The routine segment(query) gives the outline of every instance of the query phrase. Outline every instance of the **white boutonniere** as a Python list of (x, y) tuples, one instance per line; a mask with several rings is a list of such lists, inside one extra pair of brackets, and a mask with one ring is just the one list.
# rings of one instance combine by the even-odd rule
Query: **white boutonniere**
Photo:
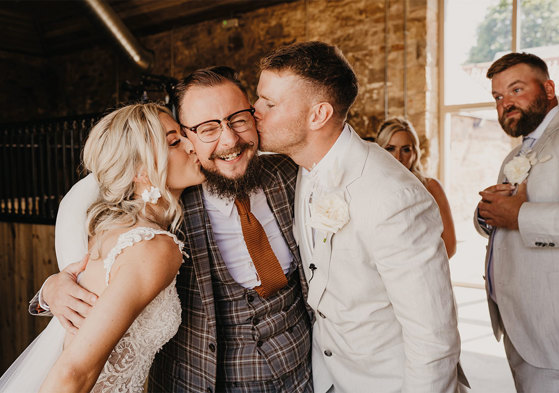
[(334, 192), (323, 194), (316, 198), (314, 198), (310, 207), (311, 213), (311, 219), (309, 225), (315, 229), (322, 230), (326, 232), (335, 233), (349, 222), (349, 209), (344, 197), (343, 192)]
[(551, 155), (547, 155), (539, 159), (538, 159), (533, 151), (529, 151), (526, 155), (522, 154), (515, 157), (506, 164), (503, 170), (503, 172), (507, 179), (511, 184), (520, 184), (527, 178), (532, 167), (538, 163), (542, 163), (547, 161), (551, 159)]
[[(339, 187), (342, 179), (342, 172), (336, 160), (333, 166), (324, 182), (323, 187), (315, 186), (317, 192), (313, 192), (313, 196), (310, 205), (310, 220), (309, 225), (314, 228), (329, 233), (335, 233), (346, 225), (350, 218), (349, 213), (349, 206), (345, 199), (344, 191)], [(327, 241), (325, 236), (323, 242)], [(318, 191), (321, 187), (322, 191)]]

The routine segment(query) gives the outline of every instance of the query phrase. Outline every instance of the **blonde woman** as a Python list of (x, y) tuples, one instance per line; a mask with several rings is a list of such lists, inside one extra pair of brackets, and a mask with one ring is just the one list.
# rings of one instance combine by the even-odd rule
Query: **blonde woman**
[(456, 253), (456, 235), (449, 203), (443, 188), (439, 181), (433, 178), (429, 178), (424, 175), (422, 171), (421, 160), (421, 153), (419, 147), (419, 140), (416, 132), (411, 122), (399, 117), (394, 117), (387, 120), (380, 125), (376, 138), (376, 142), (390, 153), (417, 177), (424, 185), (434, 198), (438, 205), (443, 223), (443, 229), (442, 238), (444, 242), (449, 259)]
[[(88, 210), (89, 251), (90, 255), (86, 268), (79, 276), (80, 285), (99, 296), (96, 303), (76, 334), (67, 334), (64, 340), (64, 348), (45, 379), (37, 380), (37, 388), (29, 391), (52, 392), (141, 392), (155, 354), (176, 332), (181, 322), (181, 309), (175, 286), (175, 279), (182, 260), (182, 244), (172, 232), (178, 228), (182, 215), (178, 199), (184, 188), (203, 182), (198, 162), (190, 142), (181, 135), (179, 126), (166, 108), (153, 104), (138, 104), (121, 108), (106, 116), (92, 129), (84, 149), (84, 163), (99, 185), (100, 197)], [(7, 384), (1, 391), (21, 391), (21, 385)], [(45, 375), (39, 370), (27, 370), (28, 379), (35, 379), (34, 374)], [(31, 388), (26, 381), (25, 389)], [(19, 367), (25, 370), (25, 363)]]

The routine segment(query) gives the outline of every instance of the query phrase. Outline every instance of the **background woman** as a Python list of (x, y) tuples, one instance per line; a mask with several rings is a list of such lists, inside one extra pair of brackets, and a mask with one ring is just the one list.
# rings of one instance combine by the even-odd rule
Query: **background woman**
[(456, 253), (456, 235), (449, 203), (443, 188), (437, 179), (427, 177), (423, 174), (421, 162), (421, 153), (419, 147), (419, 139), (413, 125), (408, 121), (399, 117), (394, 117), (387, 120), (380, 125), (376, 138), (377, 143), (388, 151), (417, 177), (432, 195), (438, 204), (443, 224), (442, 238), (445, 244), (446, 249), (449, 259)]

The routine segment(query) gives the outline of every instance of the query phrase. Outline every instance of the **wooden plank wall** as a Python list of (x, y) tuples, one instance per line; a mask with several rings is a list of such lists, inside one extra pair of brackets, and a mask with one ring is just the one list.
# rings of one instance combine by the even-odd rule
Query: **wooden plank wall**
[(40, 287), (47, 276), (58, 271), (55, 254), (54, 243), (54, 226), (0, 222), (0, 299), (1, 303), (0, 312), (0, 374), (2, 374), (25, 348), (46, 326), (51, 318), (35, 317), (28, 314), (28, 302)]

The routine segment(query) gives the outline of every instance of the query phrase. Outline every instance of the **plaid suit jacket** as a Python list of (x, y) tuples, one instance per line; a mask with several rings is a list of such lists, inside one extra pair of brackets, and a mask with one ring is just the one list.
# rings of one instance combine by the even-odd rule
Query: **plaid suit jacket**
[[(186, 190), (182, 197), (185, 211), (186, 243), (189, 247), (190, 258), (183, 265), (177, 278), (177, 288), (182, 306), (182, 323), (177, 334), (157, 355), (150, 373), (149, 392), (215, 392), (217, 372), (217, 344), (216, 317), (210, 261), (210, 248), (215, 248), (214, 252), (219, 252), (213, 240), (211, 224), (204, 208), (201, 185)], [(302, 292), (306, 300), (307, 288), (297, 246), (292, 233), (293, 212), (297, 167), (289, 158), (278, 155), (263, 155), (262, 187), (268, 202), (294, 258), (300, 273)], [(312, 311), (308, 308), (309, 316), (312, 322)]]

